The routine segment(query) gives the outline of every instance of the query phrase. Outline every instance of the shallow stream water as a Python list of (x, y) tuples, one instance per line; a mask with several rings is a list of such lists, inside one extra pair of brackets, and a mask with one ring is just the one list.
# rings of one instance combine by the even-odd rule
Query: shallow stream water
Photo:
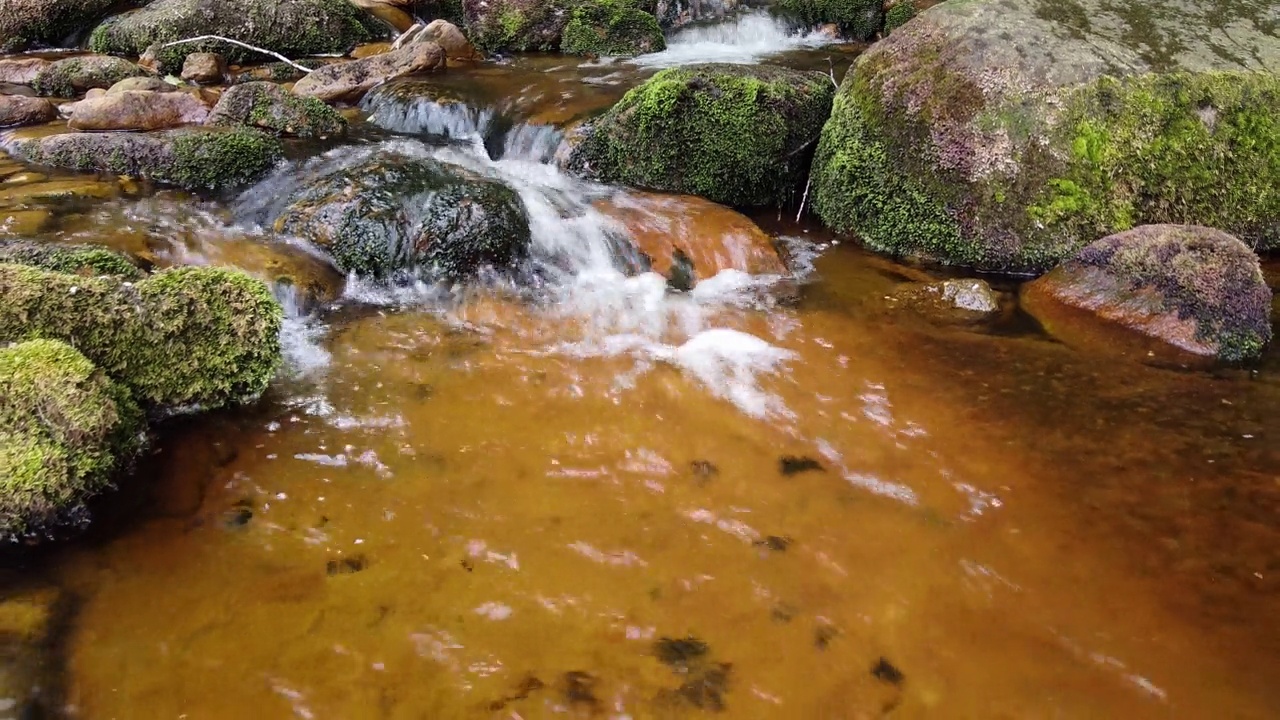
[[(771, 212), (754, 217), (791, 255), (794, 278), (724, 271), (687, 293), (669, 293), (659, 275), (629, 273), (615, 238), (626, 231), (600, 204), (643, 203), (641, 195), (567, 178), (546, 162), (561, 125), (610, 102), (657, 66), (736, 55), (840, 72), (852, 56), (772, 28), (773, 46), (715, 28), (696, 28), (698, 42), (629, 65), (534, 57), (447, 75), (440, 86), (465, 95), (465, 108), (429, 101), (358, 127), (353, 143), (300, 157), (239, 197), (216, 201), (104, 182), (96, 197), (39, 196), (26, 210), (50, 213), (35, 235), (52, 241), (103, 242), (163, 264), (230, 263), (274, 281), (288, 308), (286, 367), (261, 403), (247, 409), (169, 421), (139, 472), (103, 502), (86, 537), (28, 558), (6, 578), (12, 591), (52, 585), (72, 609), (55, 646), (35, 661), (55, 709), (82, 718), (682, 718), (717, 714), (734, 718), (1273, 718), (1280, 706), (1280, 352), (1249, 368), (1192, 369), (1089, 355), (1050, 340), (1016, 308), (1016, 279), (994, 278), (1006, 311), (984, 321), (944, 322), (903, 306), (901, 291), (940, 272), (888, 262)], [(504, 180), (519, 192), (534, 226), (533, 283), (388, 287), (336, 273), (320, 255), (255, 225), (288, 184), (377, 150), (442, 158)], [(707, 246), (733, 248), (732, 228), (654, 218), (654, 226)]]

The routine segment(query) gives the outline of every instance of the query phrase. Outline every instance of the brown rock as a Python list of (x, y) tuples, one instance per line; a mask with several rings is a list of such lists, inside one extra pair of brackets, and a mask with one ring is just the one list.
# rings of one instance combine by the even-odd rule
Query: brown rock
[(349, 62), (327, 65), (314, 71), (296, 83), (292, 91), (300, 96), (314, 97), (327, 102), (354, 102), (378, 84), (410, 74), (440, 70), (445, 67), (445, 52), (439, 45), (431, 42), (419, 42), (388, 53)]
[(482, 60), (483, 56), (470, 42), (457, 26), (443, 19), (437, 19), (425, 26), (417, 25), (407, 31), (397, 39), (394, 47), (399, 48), (423, 41), (433, 42), (441, 46), (449, 60), (470, 61)]
[(58, 112), (54, 105), (46, 99), (21, 96), (5, 95), (0, 97), (0, 127), (7, 127), (36, 124), (52, 121), (58, 117)]
[(192, 94), (180, 92), (172, 93), (137, 92), (129, 91), (75, 103), (68, 125), (73, 129), (86, 131), (139, 130), (148, 131), (175, 127), (183, 125), (204, 123), (210, 108)]
[(163, 80), (155, 77), (142, 76), (127, 78), (116, 83), (104, 92), (94, 92), (99, 89), (92, 89), (86, 93), (86, 99), (93, 97), (98, 97), (104, 94), (117, 94), (125, 92), (170, 92), (179, 91), (178, 87)]
[(726, 269), (734, 269), (753, 274), (784, 275), (789, 271), (775, 248), (771, 237), (747, 217), (729, 208), (698, 197), (631, 192), (623, 195), (596, 202), (596, 208), (624, 226), (639, 252), (647, 261), (649, 268), (681, 286), (709, 278)]
[(222, 82), (227, 72), (226, 61), (221, 55), (213, 53), (192, 53), (186, 57), (181, 73), (182, 80), (199, 84), (218, 84)]
[(10, 83), (20, 85), (30, 85), (41, 70), (51, 65), (49, 61), (38, 58), (25, 58), (19, 59), (0, 60), (0, 83)]

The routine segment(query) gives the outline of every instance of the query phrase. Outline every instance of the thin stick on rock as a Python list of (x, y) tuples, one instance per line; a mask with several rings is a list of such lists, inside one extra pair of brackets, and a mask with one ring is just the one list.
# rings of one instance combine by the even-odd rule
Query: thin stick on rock
[(310, 74), (312, 70), (293, 61), (281, 54), (236, 40), (216, 35), (204, 35), (171, 42), (158, 46), (162, 49), (181, 44), (210, 40), (215, 40), (243, 47), (250, 50), (275, 57), (289, 65), (305, 73)]
[(811, 175), (806, 184), (796, 218), (796, 222), (799, 223), (803, 214), (812, 179)]

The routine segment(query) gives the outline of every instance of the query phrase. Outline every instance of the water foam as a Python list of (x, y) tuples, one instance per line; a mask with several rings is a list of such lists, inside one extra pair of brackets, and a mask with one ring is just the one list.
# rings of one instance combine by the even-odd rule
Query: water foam
[(716, 63), (750, 64), (770, 56), (797, 49), (820, 47), (832, 43), (832, 39), (826, 35), (797, 32), (783, 20), (774, 17), (762, 10), (752, 10), (714, 24), (692, 26), (676, 32), (668, 41), (666, 50), (633, 58), (630, 62), (641, 67), (661, 68), (700, 63)]

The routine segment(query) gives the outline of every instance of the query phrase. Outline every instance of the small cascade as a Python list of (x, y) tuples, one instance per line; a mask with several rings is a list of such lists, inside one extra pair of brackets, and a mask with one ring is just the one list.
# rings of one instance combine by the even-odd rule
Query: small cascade
[(629, 62), (642, 67), (661, 68), (700, 63), (718, 63), (751, 64), (770, 56), (797, 49), (821, 47), (832, 43), (833, 38), (817, 33), (805, 33), (797, 31), (784, 20), (774, 17), (764, 10), (754, 10), (738, 14), (715, 24), (690, 26), (675, 33), (668, 41), (666, 50), (636, 57)]

